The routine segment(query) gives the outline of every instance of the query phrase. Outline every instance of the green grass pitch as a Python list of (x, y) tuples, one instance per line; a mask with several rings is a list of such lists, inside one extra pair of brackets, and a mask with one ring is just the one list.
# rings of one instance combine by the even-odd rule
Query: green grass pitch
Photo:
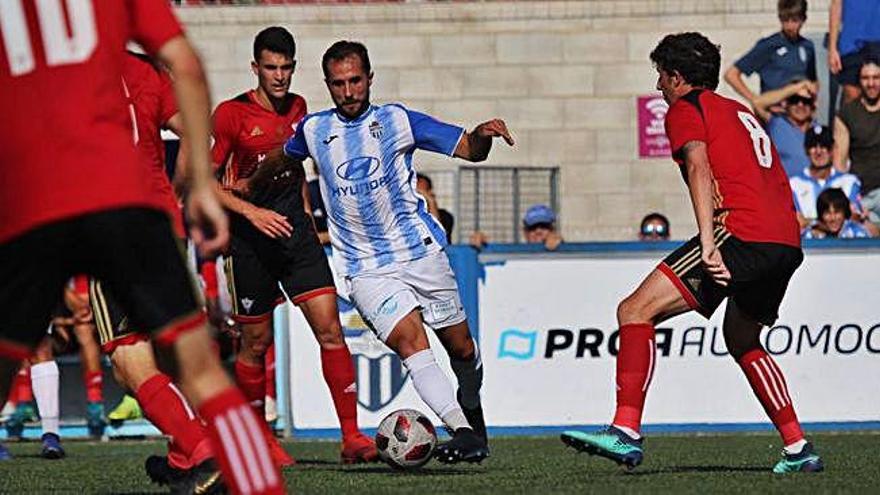
[[(343, 466), (338, 464), (338, 444), (331, 442), (307, 441), (285, 442), (285, 447), (298, 459), (298, 465), (285, 470), (284, 474), (289, 490), (300, 494), (355, 493), (463, 493), (581, 493), (585, 492), (744, 493), (880, 493), (880, 465), (877, 461), (880, 434), (875, 432), (810, 435), (826, 463), (826, 471), (818, 474), (774, 475), (770, 470), (779, 457), (780, 445), (777, 437), (772, 435), (656, 436), (646, 439), (645, 463), (630, 473), (606, 460), (577, 453), (567, 448), (555, 437), (498, 438), (492, 441), (492, 456), (481, 465), (445, 466), (432, 461), (417, 473), (396, 472), (382, 464)], [(164, 492), (158, 486), (150, 484), (143, 471), (143, 461), (149, 454), (164, 454), (164, 441), (115, 441), (102, 443), (70, 441), (64, 444), (69, 457), (58, 462), (39, 459), (39, 443), (7, 444), (17, 459), (0, 463), (0, 493), (30, 494), (35, 493), (120, 493), (135, 494)]]

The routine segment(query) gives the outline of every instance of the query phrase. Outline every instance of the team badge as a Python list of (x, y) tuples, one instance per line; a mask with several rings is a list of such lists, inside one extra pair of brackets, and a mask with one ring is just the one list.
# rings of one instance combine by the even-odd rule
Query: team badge
[(254, 137), (263, 135), (264, 133), (260, 127), (259, 126), (255, 126), (252, 130), (250, 134), (251, 137)]
[(373, 121), (369, 126), (369, 130), (372, 137), (376, 139), (381, 139), (383, 132), (383, 128), (381, 124), (377, 121)]

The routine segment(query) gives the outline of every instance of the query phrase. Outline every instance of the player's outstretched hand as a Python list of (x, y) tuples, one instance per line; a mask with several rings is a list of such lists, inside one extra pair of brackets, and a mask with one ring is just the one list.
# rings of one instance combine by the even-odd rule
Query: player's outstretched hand
[(500, 119), (494, 119), (478, 125), (474, 131), (478, 136), (494, 138), (495, 137), (502, 137), (507, 144), (511, 146), (514, 146), (514, 141), (504, 121)]
[(720, 285), (725, 287), (729, 284), (731, 277), (730, 273), (724, 262), (720, 252), (714, 245), (711, 249), (703, 249), (701, 255), (703, 266), (707, 273), (709, 273), (713, 280)]
[(229, 238), (228, 220), (217, 198), (213, 184), (209, 184), (202, 187), (194, 188), (190, 191), (187, 200), (187, 215), (190, 221), (190, 236), (202, 256), (206, 258), (212, 258), (224, 250), (228, 244)]
[(293, 229), (286, 217), (272, 210), (257, 207), (253, 207), (245, 211), (244, 216), (260, 231), (271, 238), (292, 237)]

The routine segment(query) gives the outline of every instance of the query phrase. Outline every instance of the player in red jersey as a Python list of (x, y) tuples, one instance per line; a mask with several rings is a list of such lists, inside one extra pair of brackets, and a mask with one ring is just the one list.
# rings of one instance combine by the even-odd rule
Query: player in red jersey
[(656, 353), (655, 324), (693, 309), (708, 318), (726, 297), (727, 302), (723, 331), (728, 352), (739, 364), (760, 403), (779, 432), (784, 444), (783, 458), (774, 468), (774, 472), (822, 471), (823, 463), (804, 437), (781, 371), (758, 341), (763, 326), (773, 324), (790, 279), (802, 261), (797, 221), (788, 181), (775, 148), (753, 114), (741, 104), (716, 94), (720, 62), (719, 48), (698, 32), (666, 36), (650, 55), (659, 75), (657, 86), (670, 106), (666, 119), (666, 130), (689, 191), (700, 233), (664, 259), (638, 288), (618, 305), (619, 349), (617, 360), (617, 409), (611, 425), (598, 433), (564, 432), (561, 440), (576, 449), (605, 457), (632, 468), (642, 462), (641, 420), (645, 397), (653, 374)]
[[(273, 337), (272, 312), (277, 304), (284, 300), (279, 284), (287, 295), (303, 312), (320, 346), (323, 375), (330, 391), (341, 426), (343, 439), (341, 457), (344, 463), (366, 462), (378, 458), (373, 440), (359, 432), (357, 421), (357, 395), (353, 362), (344, 340), (336, 303), (336, 291), (326, 255), (317, 237), (308, 207), (303, 167), (297, 166), (271, 177), (264, 185), (252, 185), (245, 200), (226, 190), (221, 191), (221, 201), (231, 213), (231, 244), (226, 266), (235, 319), (242, 324), (242, 345), (236, 360), (235, 370), (237, 382), (256, 409), (262, 413), (266, 390), (265, 355)], [(220, 104), (214, 114), (214, 146), (212, 151), (215, 164), (225, 166), (223, 184), (232, 191), (248, 181), (270, 152), (276, 152), (291, 135), (306, 111), (306, 102), (301, 96), (288, 92), (295, 65), (295, 44), (292, 35), (282, 27), (269, 27), (255, 37), (252, 69), (258, 80), (257, 88)]]
[[(207, 432), (169, 376), (158, 369), (150, 342), (150, 335), (129, 324), (120, 306), (100, 281), (93, 279), (88, 282), (85, 295), (72, 304), (90, 304), (91, 310), (87, 324), (93, 329), (97, 327), (101, 348), (109, 356), (116, 381), (136, 398), (145, 416), (163, 433), (171, 438), (168, 457), (152, 456), (146, 464), (147, 473), (155, 483), (170, 484), (173, 492), (198, 487), (203, 491), (222, 491)], [(181, 246), (186, 241), (181, 209), (165, 169), (165, 152), (160, 130), (166, 128), (183, 137), (182, 118), (175, 103), (172, 83), (166, 72), (146, 56), (128, 52), (123, 65), (123, 89), (128, 98), (134, 139), (138, 151), (150, 169), (152, 189), (160, 197)]]
[[(171, 225), (150, 186), (149, 173), (132, 144), (130, 118), (121, 82), (125, 43), (133, 39), (170, 68), (189, 144), (188, 213), (193, 225), (191, 235), (203, 253), (218, 251), (228, 240), (227, 225), (211, 179), (208, 147), (210, 101), (201, 64), (165, 0), (80, 1), (76, 2), (11, 0), (1, 3), (3, 49), (0, 53), (0, 106), (0, 147), (4, 152), (0, 168), (0, 280), (0, 305), (17, 308), (0, 322), (0, 396), (4, 397), (19, 362), (29, 356), (40, 339), (65, 282), (76, 273), (86, 273), (103, 281), (119, 299), (133, 325), (153, 334), (157, 358), (181, 384), (181, 390), (208, 423), (209, 433), (228, 485), (236, 493), (284, 493), (283, 480), (269, 458), (264, 427), (226, 375), (217, 357), (185, 263), (176, 245)], [(64, 81), (65, 91), (57, 91), (58, 81)]]

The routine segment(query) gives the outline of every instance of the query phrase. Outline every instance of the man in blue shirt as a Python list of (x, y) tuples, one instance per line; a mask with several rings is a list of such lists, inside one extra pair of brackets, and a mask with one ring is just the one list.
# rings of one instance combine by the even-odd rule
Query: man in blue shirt
[[(760, 77), (760, 93), (780, 88), (797, 79), (805, 79), (813, 82), (817, 81), (814, 44), (799, 34), (807, 16), (807, 0), (778, 0), (778, 14), (781, 25), (781, 31), (758, 41), (754, 47), (725, 72), (724, 79), (734, 90), (754, 106), (755, 95), (744, 82), (742, 76), (757, 72)], [(770, 118), (769, 113), (755, 108), (757, 114), (766, 121)]]
[[(360, 42), (340, 41), (331, 46), (323, 55), (322, 68), (335, 108), (305, 116), (284, 147), (284, 154), (295, 161), (312, 158), (318, 167), (336, 270), (345, 292), (380, 339), (400, 356), (410, 373), (416, 392), (453, 433), (453, 439), (437, 447), (435, 457), (443, 463), (481, 462), (489, 453), (480, 398), (482, 366), (478, 349), (471, 337), (455, 279), (444, 250), (447, 238), (441, 224), (428, 212), (426, 199), (417, 192), (417, 177), (412, 164), (413, 152), (420, 149), (477, 162), (487, 158), (494, 138), (501, 137), (510, 145), (514, 144), (503, 120), (496, 119), (478, 125), (471, 133), (398, 104), (371, 105), (370, 90), (373, 75), (367, 50)], [(431, 351), (424, 326), (432, 327), (449, 356), (459, 387), (456, 394)]]
[[(841, 104), (850, 102), (859, 98), (861, 91), (859, 84), (859, 69), (866, 58), (880, 58), (880, 2), (874, 0), (832, 0), (829, 15), (828, 62), (830, 72), (836, 76), (843, 89), (843, 95)], [(834, 109), (837, 98), (837, 93), (831, 95), (832, 110)], [(829, 115), (835, 115), (833, 111)]]

